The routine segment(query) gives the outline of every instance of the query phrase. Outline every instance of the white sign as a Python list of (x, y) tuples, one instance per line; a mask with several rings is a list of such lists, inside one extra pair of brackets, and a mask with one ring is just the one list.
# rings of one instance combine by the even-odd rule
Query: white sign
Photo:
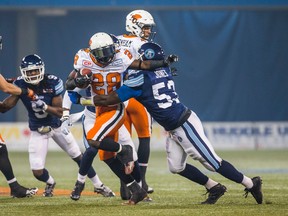
[[(273, 149), (288, 148), (288, 122), (213, 122), (204, 122), (203, 124), (205, 132), (215, 149), (231, 150), (244, 149)], [(27, 151), (30, 132), (27, 122), (19, 123), (8, 123), (0, 123), (0, 132), (6, 143), (9, 151)], [(165, 151), (166, 133), (163, 128), (156, 123), (153, 123), (151, 142), (151, 150), (158, 150)], [(82, 142), (82, 128), (81, 123), (75, 123), (70, 129), (82, 150), (84, 149)], [(52, 138), (48, 148), (51, 150), (62, 150), (53, 142)], [(136, 145), (138, 145), (138, 139), (134, 131), (132, 137)]]

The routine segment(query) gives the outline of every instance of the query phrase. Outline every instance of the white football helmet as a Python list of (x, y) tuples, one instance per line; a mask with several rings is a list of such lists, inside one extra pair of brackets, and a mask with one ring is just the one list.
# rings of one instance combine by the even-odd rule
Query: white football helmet
[(109, 34), (102, 32), (101, 32), (94, 34), (90, 39), (89, 43), (89, 47), (91, 55), (93, 55), (97, 61), (104, 65), (108, 65), (113, 59), (116, 53), (115, 49), (115, 45), (113, 40), (111, 36)]
[(154, 19), (150, 13), (144, 10), (134, 10), (127, 15), (126, 20), (126, 31), (127, 31), (139, 37), (143, 38), (144, 36), (142, 29), (144, 26), (148, 26), (151, 27), (151, 34), (150, 38), (153, 37), (154, 37), (155, 32), (152, 31), (152, 29), (155, 25)]
[[(44, 78), (45, 68), (44, 62), (42, 60), (38, 55), (34, 54), (33, 55), (29, 55), (24, 57), (21, 62), (20, 69), (22, 76), (25, 82), (31, 84), (36, 85)], [(31, 73), (31, 72), (35, 74), (34, 75), (32, 74)]]

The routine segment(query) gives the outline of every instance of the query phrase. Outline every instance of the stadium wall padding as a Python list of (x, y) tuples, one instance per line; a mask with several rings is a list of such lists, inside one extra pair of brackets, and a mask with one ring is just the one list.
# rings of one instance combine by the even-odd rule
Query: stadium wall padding
[[(288, 37), (288, 9), (271, 9), (212, 10), (176, 9), (172, 8), (165, 9), (149, 9), (155, 20), (157, 34), (154, 41), (161, 45), (167, 54), (173, 53), (179, 55), (179, 61), (175, 66), (178, 70), (179, 75), (175, 77), (176, 89), (182, 102), (197, 113), (203, 121), (288, 121)], [(74, 54), (80, 49), (88, 46), (88, 39), (95, 33), (101, 31), (112, 33), (116, 35), (125, 33), (125, 17), (133, 8), (108, 10), (92, 9), (78, 10), (61, 9), (54, 11), (33, 9), (29, 10), (0, 10), (0, 33), (3, 37), (3, 49), (0, 54), (0, 69), (2, 74), (7, 77), (14, 77), (20, 74), (18, 67), (23, 56), (36, 52), (43, 58), (46, 66), (46, 73), (52, 73), (65, 80), (68, 74), (72, 70)], [(26, 112), (19, 106), (4, 114), (0, 114), (0, 122), (25, 120)], [(75, 111), (79, 111), (82, 107), (74, 106)], [(1, 101), (7, 95), (0, 93)]]

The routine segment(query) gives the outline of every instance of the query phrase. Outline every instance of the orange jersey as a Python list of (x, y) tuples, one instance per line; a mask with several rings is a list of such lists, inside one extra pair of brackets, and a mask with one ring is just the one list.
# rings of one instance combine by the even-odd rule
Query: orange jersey
[[(91, 95), (107, 95), (113, 91), (117, 90), (121, 86), (123, 81), (122, 77), (123, 77), (122, 73), (130, 66), (134, 59), (128, 50), (118, 50), (114, 57), (113, 61), (108, 65), (104, 67), (100, 65), (87, 49), (85, 50), (82, 49), (78, 51), (75, 57), (74, 62), (74, 68), (76, 69), (89, 68), (92, 72)], [(87, 133), (87, 139), (90, 139), (99, 141), (103, 140), (107, 136), (114, 138), (114, 141), (118, 137), (117, 132), (119, 128), (123, 125), (126, 115), (125, 108), (123, 103), (113, 106), (100, 106), (96, 107), (96, 120), (94, 126)], [(115, 152), (106, 152), (99, 150), (99, 156), (100, 160), (105, 160), (115, 156)]]
[(113, 91), (117, 90), (122, 84), (122, 75), (125, 71), (131, 64), (135, 60), (131, 54), (128, 50), (121, 49), (117, 51), (112, 62), (108, 65), (104, 67), (97, 63), (96, 59), (91, 55), (87, 49), (80, 49), (77, 53), (74, 59), (74, 68), (79, 70), (83, 68), (87, 68), (91, 70), (93, 75), (92, 76), (91, 92), (92, 96), (95, 95), (106, 95)]
[[(151, 119), (150, 115), (142, 104), (137, 101), (137, 100), (133, 98), (129, 100), (128, 105), (126, 105), (127, 117), (125, 120), (125, 126), (131, 134), (132, 130), (132, 123), (137, 133), (138, 137), (143, 138), (150, 137), (151, 135)], [(133, 35), (128, 35), (124, 34), (117, 36), (117, 37), (119, 41), (121, 48), (128, 49), (135, 59), (138, 59), (139, 57), (138, 51), (143, 44), (147, 42), (147, 40), (141, 38)]]
[(133, 56), (136, 60), (137, 59), (139, 58), (138, 51), (143, 44), (147, 42), (147, 40), (141, 38), (133, 35), (122, 34), (124, 35), (121, 35), (117, 36), (117, 38), (122, 49), (124, 48), (125, 49), (129, 50), (129, 51)]

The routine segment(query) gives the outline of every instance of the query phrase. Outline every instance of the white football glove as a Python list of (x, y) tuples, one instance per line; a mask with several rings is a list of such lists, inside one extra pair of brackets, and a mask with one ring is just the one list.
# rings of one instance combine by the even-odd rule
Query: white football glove
[(70, 132), (69, 127), (73, 126), (72, 125), (71, 121), (70, 120), (70, 114), (69, 110), (64, 110), (63, 113), (61, 120), (62, 122), (61, 126), (61, 130), (63, 134), (68, 135)]

